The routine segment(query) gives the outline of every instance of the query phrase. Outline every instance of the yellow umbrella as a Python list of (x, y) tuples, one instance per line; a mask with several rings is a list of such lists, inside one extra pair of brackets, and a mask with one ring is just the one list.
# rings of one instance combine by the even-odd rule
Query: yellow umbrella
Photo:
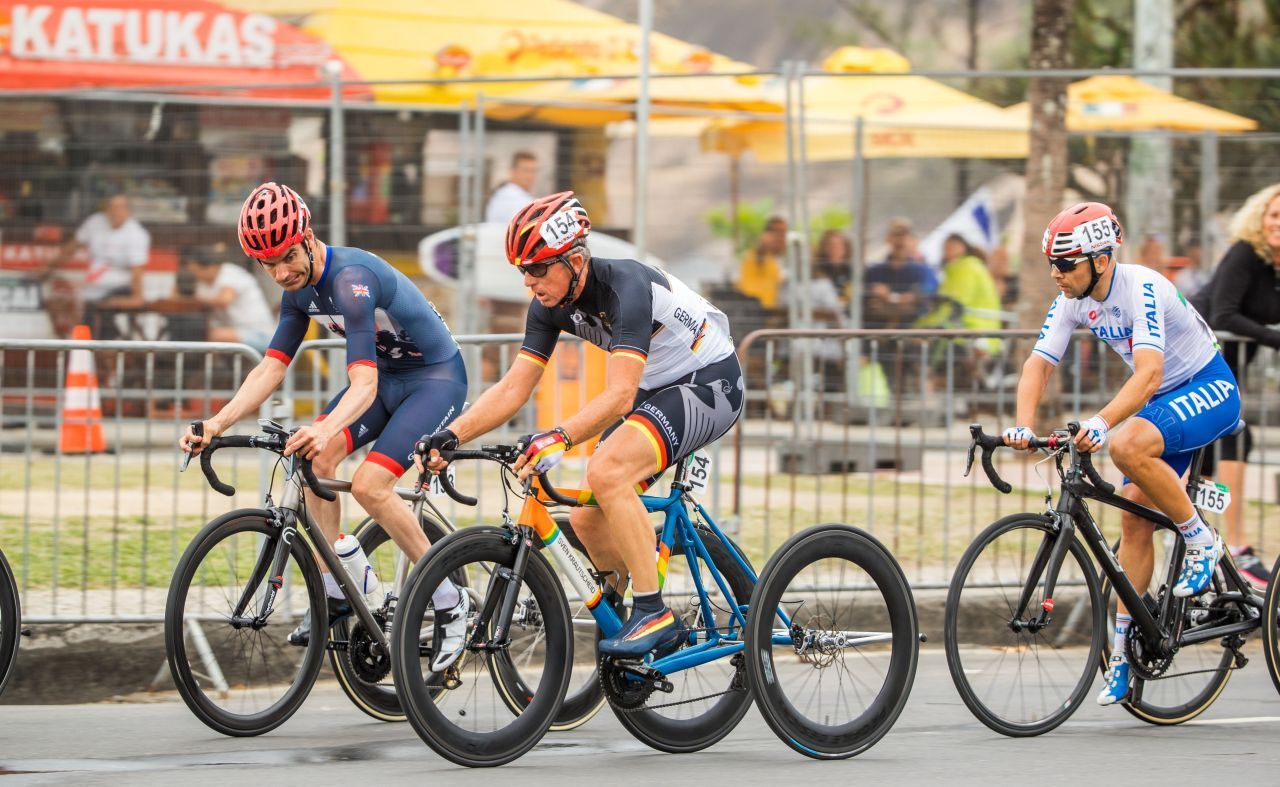
[[(1071, 131), (1135, 131), (1160, 129), (1191, 132), (1205, 131), (1228, 132), (1256, 131), (1258, 124), (1254, 120), (1189, 100), (1152, 86), (1132, 76), (1094, 76), (1068, 86), (1067, 128)], [(1024, 120), (1029, 119), (1029, 108), (1025, 102), (1006, 109), (1010, 115)]]
[[(633, 104), (639, 99), (639, 84), (637, 79), (593, 79), (543, 84), (510, 96), (503, 96), (486, 105), (486, 114), (500, 120), (530, 120), (557, 125), (596, 125), (634, 118), (634, 112), (630, 107), (615, 109), (602, 106), (584, 108), (573, 104), (584, 102), (601, 105), (616, 104)], [(684, 113), (666, 111), (672, 107), (743, 111), (776, 114), (782, 111), (782, 104), (768, 96), (754, 83), (760, 80), (750, 77), (707, 76), (655, 79), (648, 84), (652, 116), (678, 116)], [(707, 118), (684, 125), (695, 133), (707, 124)], [(747, 64), (734, 64), (738, 70), (751, 69)]]
[[(865, 121), (864, 154), (868, 157), (985, 157), (998, 158), (1026, 156), (1026, 124), (1006, 115), (999, 107), (931, 79), (917, 76), (867, 76), (863, 77), (811, 76), (804, 79), (803, 97), (806, 131), (806, 154), (810, 160), (846, 160), (854, 157), (854, 120), (860, 116)], [(757, 160), (776, 163), (786, 160), (785, 125), (772, 121), (751, 121), (743, 123), (716, 123), (703, 137), (704, 148), (737, 154), (750, 150)], [(843, 47), (824, 61), (824, 70), (834, 73), (902, 72), (911, 69), (908, 60), (888, 50)], [(774, 83), (769, 94), (779, 98), (786, 87)]]
[[(327, 41), (366, 80), (464, 79), (482, 77), (576, 77), (637, 72), (640, 27), (567, 0), (490, 0), (472, 4), (431, 0), (383, 0), (375, 5), (355, 0), (230, 0), (227, 4), (301, 21), (300, 28)], [(379, 101), (453, 105), (470, 100), (479, 90), (493, 96), (528, 90), (526, 82), (433, 85), (378, 85), (373, 89)], [(651, 33), (650, 47), (654, 72), (674, 72), (739, 70), (745, 67), (702, 48), (659, 33)]]

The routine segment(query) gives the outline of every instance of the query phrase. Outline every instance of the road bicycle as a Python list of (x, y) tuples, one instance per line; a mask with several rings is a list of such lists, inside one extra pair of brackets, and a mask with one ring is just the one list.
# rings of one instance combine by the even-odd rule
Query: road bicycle
[[(641, 497), (647, 511), (663, 516), (657, 539), (657, 567), (665, 598), (691, 631), (687, 643), (670, 655), (636, 662), (593, 657), (603, 692), (618, 719), (632, 735), (655, 749), (675, 753), (698, 751), (724, 738), (745, 715), (754, 696), (768, 724), (792, 748), (814, 758), (843, 758), (865, 751), (889, 730), (905, 703), (913, 679), (919, 644), (916, 613), (909, 586), (894, 557), (873, 537), (846, 525), (823, 525), (801, 532), (784, 544), (758, 578), (746, 557), (691, 494), (709, 461), (697, 454), (677, 464), (670, 495)], [(578, 557), (548, 513), (547, 505), (575, 506), (594, 503), (589, 490), (556, 490), (543, 474), (518, 483), (512, 466), (521, 454), (521, 445), (441, 452), (446, 461), (489, 460), (502, 467), (504, 503), (501, 526), (468, 528), (443, 538), (413, 570), (406, 585), (392, 633), (394, 683), (412, 726), (425, 742), (448, 760), (467, 766), (494, 766), (513, 761), (536, 745), (557, 715), (574, 662), (575, 642), (562, 576), (589, 610), (603, 637), (621, 630), (623, 610), (607, 599), (600, 574)], [(465, 573), (480, 596), (471, 613), (464, 652), (434, 685), (415, 656), (428, 633), (424, 628), (432, 590), (444, 576)], [(533, 631), (541, 647), (514, 655), (509, 643)], [(443, 479), (443, 490), (461, 504), (476, 504)], [(517, 519), (510, 518), (512, 497), (524, 500)]]
[[(296, 456), (280, 460), (284, 468), (284, 491), (278, 505), (267, 495), (263, 507), (232, 511), (213, 520), (193, 539), (176, 567), (166, 607), (165, 630), (168, 660), (177, 688), (193, 714), (210, 727), (229, 736), (260, 735), (280, 725), (296, 711), (311, 690), (326, 652), (341, 688), (360, 710), (385, 722), (405, 719), (390, 681), (388, 635), (400, 590), (410, 563), (376, 522), (368, 518), (354, 531), (382, 583), (383, 598), (372, 604), (357, 592), (330, 545), (306, 511), (302, 484), (327, 501), (350, 489), (350, 482), (315, 478), (308, 461)], [(285, 588), (300, 590), (313, 621), (327, 620), (327, 604), (316, 558), (317, 552), (337, 581), (353, 611), (327, 627), (319, 624), (305, 647), (290, 645), (286, 638), (298, 621)], [(212, 488), (226, 495), (234, 494), (234, 488), (221, 482), (212, 468), (212, 455), (221, 448), (249, 447), (281, 454), (290, 433), (272, 421), (259, 421), (263, 435), (215, 437), (201, 454), (201, 467)], [(426, 491), (396, 488), (397, 495), (413, 503), (414, 513), (429, 540), (437, 541), (454, 528), (427, 499)]]
[[(1276, 665), (1276, 600), (1265, 605), (1225, 554), (1206, 592), (1191, 598), (1175, 598), (1170, 591), (1180, 571), (1185, 547), (1173, 522), (1158, 511), (1127, 500), (1096, 472), (1090, 454), (1077, 451), (1073, 439), (1080, 426), (1074, 421), (1065, 429), (1032, 441), (1032, 448), (1050, 450), (1060, 482), (1058, 501), (1043, 513), (1015, 513), (988, 526), (965, 551), (954, 573), (947, 598), (944, 639), (950, 674), (966, 705), (987, 727), (1009, 736), (1036, 736), (1058, 727), (1088, 697), (1096, 671), (1105, 670), (1111, 645), (1114, 614), (1113, 589), (1133, 617), (1126, 645), (1133, 678), (1132, 692), (1122, 706), (1138, 719), (1158, 725), (1180, 724), (1200, 714), (1216, 700), (1233, 672), (1249, 661), (1242, 650), (1249, 633), (1261, 627), (1268, 665)], [(1152, 522), (1160, 534), (1151, 586), (1135, 589), (1086, 505), (1087, 499), (1132, 513)], [(993, 452), (1005, 445), (1001, 437), (986, 435), (976, 423), (971, 430), (966, 475), (979, 448), (982, 467), (992, 485), (1004, 494), (1012, 490), (992, 465)], [(1193, 454), (1187, 489), (1198, 509), (1222, 491), (1209, 481), (1202, 492), (1200, 469), (1204, 448)]]
[(2, 551), (0, 551), (0, 694), (2, 694), (13, 673), (16, 661), (20, 637), (31, 633), (21, 628), (21, 609), (15, 577)]

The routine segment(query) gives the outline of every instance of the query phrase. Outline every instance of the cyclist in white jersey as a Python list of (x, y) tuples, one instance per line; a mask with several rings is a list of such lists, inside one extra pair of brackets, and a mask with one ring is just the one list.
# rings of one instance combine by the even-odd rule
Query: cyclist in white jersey
[[(1239, 420), (1240, 404), (1236, 380), (1220, 354), (1213, 332), (1169, 280), (1149, 268), (1115, 263), (1115, 251), (1123, 242), (1123, 231), (1111, 208), (1099, 203), (1080, 203), (1058, 214), (1048, 225), (1042, 245), (1060, 293), (1050, 307), (1039, 337), (1024, 367), (1017, 394), (1017, 425), (1004, 431), (1005, 443), (1024, 450), (1032, 438), (1035, 413), (1049, 376), (1063, 357), (1073, 330), (1083, 326), (1112, 347), (1134, 371), (1113, 399), (1096, 414), (1082, 422), (1075, 444), (1082, 450), (1094, 453), (1109, 443), (1111, 458), (1125, 474), (1125, 497), (1161, 511), (1176, 523), (1187, 545), (1182, 570), (1172, 593), (1181, 598), (1205, 591), (1224, 548), (1211, 527), (1200, 519), (1180, 480), (1195, 450), (1230, 432)], [(1153, 572), (1154, 555), (1151, 523), (1125, 511), (1118, 560), (1136, 588), (1147, 587)], [(1106, 706), (1127, 699), (1131, 687), (1125, 642), (1131, 618), (1121, 601), (1117, 611), (1113, 656), (1099, 703)], [(1129, 420), (1112, 434), (1112, 425)]]

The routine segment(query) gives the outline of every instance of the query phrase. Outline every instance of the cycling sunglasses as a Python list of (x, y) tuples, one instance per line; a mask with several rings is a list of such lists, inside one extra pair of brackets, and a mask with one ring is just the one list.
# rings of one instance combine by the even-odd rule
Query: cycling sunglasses
[(1062, 257), (1058, 258), (1052, 257), (1048, 257), (1049, 264), (1063, 273), (1069, 273), (1082, 263), (1087, 262), (1091, 262), (1093, 258), (1089, 255), (1080, 255), (1073, 257)]
[(543, 278), (554, 264), (562, 261), (562, 257), (554, 257), (547, 260), (517, 266), (520, 271), (535, 278)]

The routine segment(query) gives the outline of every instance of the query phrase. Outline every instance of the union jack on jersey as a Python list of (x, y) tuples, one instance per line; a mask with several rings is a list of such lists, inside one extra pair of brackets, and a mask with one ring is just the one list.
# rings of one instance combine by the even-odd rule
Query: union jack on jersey
[(361, 285), (353, 284), (351, 286), (354, 297), (370, 297), (369, 287), (366, 285)]

